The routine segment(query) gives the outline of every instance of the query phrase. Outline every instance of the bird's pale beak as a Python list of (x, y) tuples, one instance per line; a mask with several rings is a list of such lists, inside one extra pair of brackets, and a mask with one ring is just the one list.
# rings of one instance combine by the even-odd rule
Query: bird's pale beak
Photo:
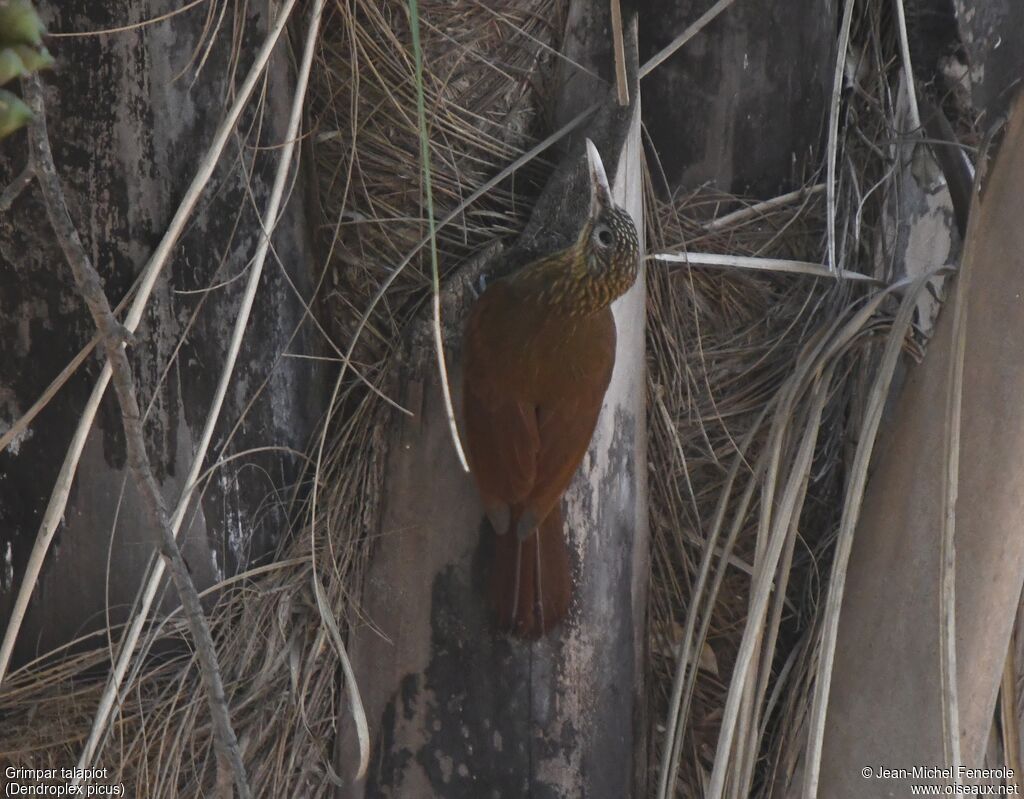
[(588, 138), (586, 142), (587, 155), (591, 188), (591, 201), (590, 214), (591, 218), (596, 218), (603, 209), (612, 205), (611, 191), (603, 163), (599, 153), (593, 142)]

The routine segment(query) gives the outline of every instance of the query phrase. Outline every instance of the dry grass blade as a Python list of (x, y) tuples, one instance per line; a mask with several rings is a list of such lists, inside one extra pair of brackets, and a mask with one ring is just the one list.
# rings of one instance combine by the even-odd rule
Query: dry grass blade
[(329, 632), (329, 636), (341, 662), (345, 681), (348, 691), (352, 715), (356, 728), (359, 745), (359, 762), (355, 779), (360, 780), (365, 776), (368, 768), (370, 755), (370, 742), (368, 724), (356, 677), (341, 634), (330, 608), (330, 604), (316, 571), (314, 562), (311, 577), (320, 617)]
[(0, 452), (2, 452), (19, 438), (30, 426), (35, 417), (44, 409), (70, 378), (94, 351), (100, 340), (97, 335), (68, 363), (47, 387), (38, 398), (0, 437)]
[[(807, 423), (801, 438), (801, 443), (790, 471), (764, 548), (763, 557), (756, 566), (747, 620), (722, 718), (715, 761), (706, 795), (710, 799), (720, 799), (724, 795), (730, 752), (734, 744), (741, 702), (747, 682), (749, 668), (753, 662), (772, 589), (772, 579), (782, 552), (800, 493), (808, 475), (831, 379), (832, 367), (828, 367), (824, 375), (814, 383), (812, 405)], [(790, 409), (785, 402), (775, 420), (774, 443), (771, 448), (772, 458), (767, 477), (770, 486), (774, 483), (780, 467), (782, 435)], [(769, 517), (764, 511), (762, 517), (766, 528)], [(770, 488), (767, 493), (770, 497), (774, 493)]]
[(917, 99), (906, 18), (904, 0), (894, 0), (897, 14), (897, 22), (903, 75), (908, 99), (911, 127), (913, 133), (920, 133), (921, 127), (921, 118)]
[(961, 784), (960, 767), (962, 763), (957, 657), (955, 584), (956, 580), (956, 510), (960, 476), (960, 466), (963, 380), (967, 327), (967, 301), (970, 285), (970, 257), (963, 261), (956, 283), (953, 314), (953, 345), (945, 402), (945, 474), (942, 490), (944, 509), (941, 534), (940, 615), (940, 679), (942, 687), (942, 723), (946, 765), (953, 768), (954, 784)]
[(60, 31), (50, 32), (46, 35), (55, 38), (64, 38), (102, 36), (126, 32), (163, 22), (211, 0), (190, 0), (184, 5), (169, 12), (152, 17), (139, 22), (108, 28), (90, 31)]
[(0, 195), (0, 214), (6, 214), (9, 210), (15, 199), (25, 190), (35, 177), (35, 173), (31, 164), (27, 164), (22, 170), (8, 185)]
[(802, 188), (761, 202), (754, 203), (721, 216), (717, 216), (705, 225), (705, 230), (710, 232), (724, 230), (735, 226), (742, 222), (758, 218), (786, 206), (803, 201), (813, 195), (825, 190), (825, 184), (819, 183), (806, 188)]
[(839, 144), (839, 120), (843, 77), (848, 55), (855, 0), (849, 0), (845, 5), (839, 34), (829, 113), (826, 159), (827, 171), (826, 187), (827, 201), (827, 244), (828, 266), (833, 271), (838, 268), (836, 256), (836, 217), (837, 213), (836, 200), (838, 152)]
[(620, 0), (611, 0), (611, 18), (616, 80), (617, 100), (620, 106), (627, 106), (630, 102), (627, 78), (623, 32), (623, 20)]
[(463, 470), (469, 472), (469, 467), (456, 422), (444, 347), (444, 339), (442, 328), (440, 294), (440, 268), (438, 262), (437, 235), (435, 223), (429, 138), (425, 107), (423, 77), (423, 57), (420, 39), (420, 18), (417, 0), (409, 0), (410, 24), (415, 67), (417, 121), (420, 139), (420, 150), (428, 226), (428, 231), (431, 266), (432, 310), (434, 337), (439, 378), (452, 442)]
[(846, 571), (852, 546), (853, 535), (859, 515), (871, 456), (885, 403), (901, 350), (912, 320), (918, 296), (936, 272), (930, 272), (915, 281), (905, 295), (888, 336), (884, 353), (866, 405), (860, 441), (855, 454), (846, 491), (830, 582), (824, 610), (823, 626), (809, 727), (803, 794), (804, 799), (813, 799), (817, 796), (825, 720)]
[(639, 77), (643, 78), (651, 72), (659, 65), (670, 57), (728, 8), (736, 0), (717, 0), (717, 2), (712, 6), (691, 25), (665, 47), (640, 67)]
[[(2, 452), (30, 427), (33, 420), (48, 404), (53, 397), (57, 394), (70, 378), (94, 351), (100, 342), (100, 336), (96, 335), (75, 355), (32, 404), (0, 437), (0, 452)], [(114, 309), (115, 315), (119, 315), (127, 305), (138, 284), (136, 284)]]
[(719, 267), (793, 274), (802, 274), (811, 276), (864, 282), (878, 284), (877, 280), (861, 273), (844, 270), (833, 271), (817, 263), (780, 259), (693, 252), (682, 253), (654, 253), (649, 258), (664, 263), (682, 263), (693, 266)]

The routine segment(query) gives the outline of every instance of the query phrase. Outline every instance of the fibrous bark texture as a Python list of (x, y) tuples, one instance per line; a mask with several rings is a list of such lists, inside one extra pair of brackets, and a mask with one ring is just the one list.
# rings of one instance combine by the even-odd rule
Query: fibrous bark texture
[[(796, 0), (785, 3), (734, 3), (696, 37), (643, 80), (645, 122), (669, 187), (690, 189), (707, 183), (725, 192), (768, 198), (801, 187), (806, 183), (805, 165), (815, 162), (824, 142), (824, 110), (828, 105), (835, 59), (836, 0)], [(658, 52), (712, 4), (701, 0), (650, 0), (640, 4), (641, 62)], [(665, 189), (656, 173), (657, 189)]]
[[(124, 297), (164, 231), (232, 95), (232, 81), (241, 78), (272, 21), (266, 6), (225, 9), (225, 18), (200, 5), (161, 22), (112, 33), (51, 40), (58, 68), (45, 76), (50, 138), (72, 218), (115, 306)], [(144, 410), (150, 408), (145, 429), (155, 474), (168, 504), (176, 502), (216, 385), (249, 262), (261, 232), (257, 211), (265, 206), (293, 89), (284, 42), (272, 62), (260, 108), (250, 108), (156, 291), (130, 352)], [(24, 624), (16, 660), (68, 641), (76, 635), (123, 619), (154, 548), (152, 532), (126, 469), (120, 418), (110, 391), (87, 443), (70, 499)], [(300, 191), (294, 192), (273, 241), (279, 261), (266, 269), (234, 384), (215, 434), (210, 462), (254, 447), (272, 445), (304, 450), (322, 392), (309, 389), (318, 377), (309, 362), (280, 356), (310, 349), (304, 330), (293, 339), (303, 309), (289, 281), (308, 299), (311, 267)], [(0, 430), (18, 418), (91, 338), (95, 330), (64, 265), (35, 185), (29, 187), (0, 222)], [(300, 467), (296, 457), (278, 452), (241, 457), (216, 469), (187, 517), (183, 551), (199, 584), (208, 584), (272, 550), (287, 527), (286, 503)], [(0, 455), (0, 620), (9, 611), (57, 471), (102, 361), (92, 355), (25, 432)], [(158, 18), (180, 8), (167, 0), (139, 3), (75, 0), (40, 5), (50, 31), (95, 31)], [(4, 141), (3, 180), (17, 174), (25, 154), (24, 138)]]

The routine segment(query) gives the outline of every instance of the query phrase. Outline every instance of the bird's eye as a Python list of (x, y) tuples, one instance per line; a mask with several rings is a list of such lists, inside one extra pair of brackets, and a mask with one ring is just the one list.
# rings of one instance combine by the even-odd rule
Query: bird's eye
[(597, 227), (594, 234), (597, 242), (603, 247), (610, 247), (613, 241), (613, 236), (611, 230), (606, 226), (602, 225)]

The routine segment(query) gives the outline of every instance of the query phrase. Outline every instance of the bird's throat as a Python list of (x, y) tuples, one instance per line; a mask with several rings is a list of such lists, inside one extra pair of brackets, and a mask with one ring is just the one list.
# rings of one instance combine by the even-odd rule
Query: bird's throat
[(632, 265), (600, 264), (583, 248), (577, 245), (533, 263), (513, 275), (512, 280), (525, 299), (534, 301), (549, 308), (552, 312), (569, 317), (589, 316), (607, 307), (630, 288), (636, 277), (635, 260)]

